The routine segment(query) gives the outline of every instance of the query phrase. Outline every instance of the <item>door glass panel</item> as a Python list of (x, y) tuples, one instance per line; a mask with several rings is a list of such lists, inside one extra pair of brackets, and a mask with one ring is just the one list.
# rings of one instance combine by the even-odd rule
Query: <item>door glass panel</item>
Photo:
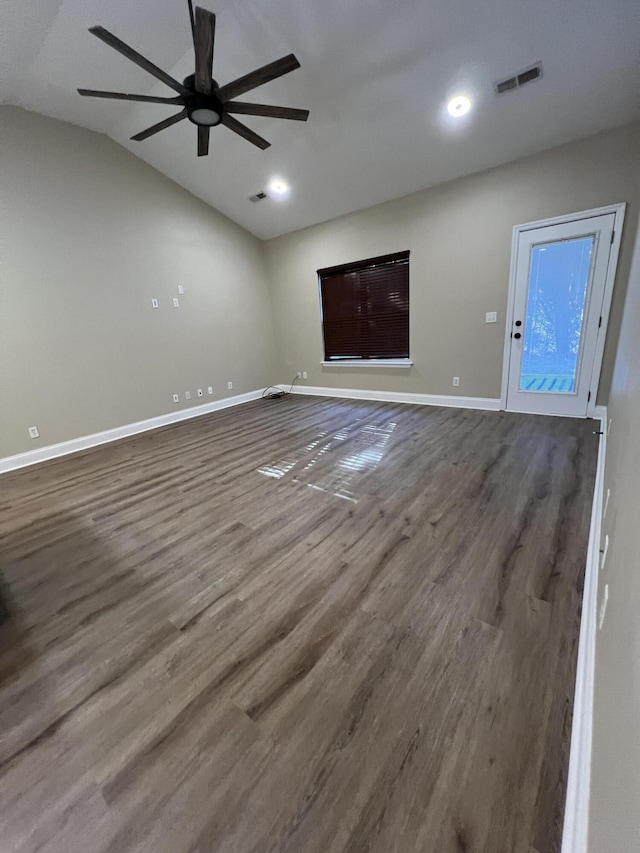
[(584, 313), (591, 260), (595, 238), (591, 236), (534, 246), (531, 251), (526, 312), (524, 320), (524, 342), (519, 387), (521, 391), (552, 393), (575, 393), (576, 378), (580, 355)]

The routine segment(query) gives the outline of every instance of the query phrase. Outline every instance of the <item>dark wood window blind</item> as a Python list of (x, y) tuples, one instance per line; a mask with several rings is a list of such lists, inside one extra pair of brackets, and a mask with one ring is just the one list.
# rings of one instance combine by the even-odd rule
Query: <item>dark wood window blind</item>
[(321, 297), (325, 355), (325, 360), (409, 358), (409, 251), (318, 270)]

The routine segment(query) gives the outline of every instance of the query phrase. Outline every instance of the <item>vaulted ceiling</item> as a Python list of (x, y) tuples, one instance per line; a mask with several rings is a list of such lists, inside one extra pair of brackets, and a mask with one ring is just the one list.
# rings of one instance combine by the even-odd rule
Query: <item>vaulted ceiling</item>
[[(166, 95), (175, 93), (88, 33), (88, 27), (100, 23), (180, 81), (194, 70), (187, 0), (4, 0), (1, 11), (0, 100), (102, 132), (255, 234), (266, 239), (637, 119), (640, 100), (640, 4), (635, 0), (305, 0), (196, 0), (218, 15), (213, 76), (221, 85), (285, 54), (295, 52), (301, 68), (244, 96), (243, 100), (306, 108), (312, 111), (307, 124), (260, 117), (243, 120), (273, 144), (263, 152), (221, 126), (211, 130), (210, 157), (196, 157), (196, 128), (186, 120), (141, 143), (128, 137), (172, 113), (173, 107), (80, 98), (77, 87)], [(497, 97), (494, 82), (539, 61), (543, 61), (544, 77), (516, 91)], [(249, 201), (276, 174), (293, 186), (288, 201)], [(473, 109), (465, 118), (451, 119), (444, 108), (448, 97), (463, 91), (473, 99)]]

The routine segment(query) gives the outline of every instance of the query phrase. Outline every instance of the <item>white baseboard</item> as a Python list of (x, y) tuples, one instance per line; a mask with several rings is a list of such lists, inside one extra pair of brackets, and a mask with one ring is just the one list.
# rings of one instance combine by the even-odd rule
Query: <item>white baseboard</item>
[(599, 406), (593, 410), (593, 416), (600, 419), (602, 434), (600, 438), (585, 575), (572, 725), (569, 768), (562, 843), (562, 853), (587, 853), (591, 768), (595, 662), (598, 584), (607, 430), (607, 407)]
[(0, 474), (118, 440), (161, 427), (248, 402), (260, 398), (262, 389), (210, 402), (197, 406), (172, 412), (152, 418), (118, 427), (75, 439), (47, 446), (23, 453), (0, 459)]
[[(302, 385), (291, 388), (292, 393), (305, 395), (329, 397), (347, 399), (361, 399), (373, 401), (415, 404), (420, 405), (438, 406), (475, 409), (496, 411), (500, 409), (500, 400), (496, 398), (481, 398), (477, 397), (449, 396), (400, 392), (393, 392), (311, 386)], [(289, 385), (278, 385), (283, 390), (289, 391)]]

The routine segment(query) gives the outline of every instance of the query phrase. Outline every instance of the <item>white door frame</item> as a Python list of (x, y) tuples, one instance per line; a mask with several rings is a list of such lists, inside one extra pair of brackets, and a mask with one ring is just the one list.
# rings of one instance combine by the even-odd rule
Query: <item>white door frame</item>
[(513, 226), (512, 243), (508, 300), (506, 316), (500, 410), (506, 410), (509, 367), (511, 344), (510, 331), (513, 326), (519, 239), (521, 233), (549, 226), (569, 223), (587, 218), (611, 213), (615, 214), (613, 241), (610, 248), (603, 303), (601, 312), (602, 322), (598, 335), (590, 387), (591, 395), (587, 409), (587, 417), (593, 417), (597, 401), (598, 388), (617, 266), (619, 255), (626, 204), (625, 202)]

